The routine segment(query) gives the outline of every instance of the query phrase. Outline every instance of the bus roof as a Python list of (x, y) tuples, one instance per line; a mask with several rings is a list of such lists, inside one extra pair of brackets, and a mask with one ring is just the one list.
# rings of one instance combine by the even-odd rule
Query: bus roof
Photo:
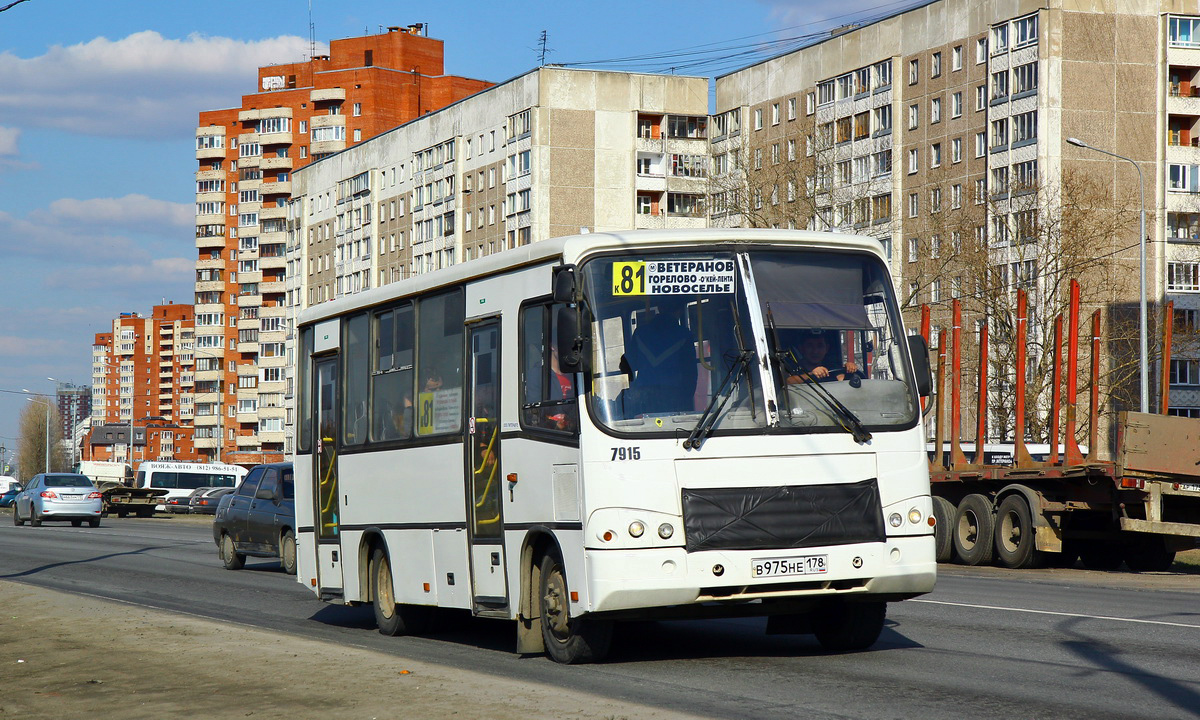
[(878, 240), (869, 237), (816, 231), (733, 228), (710, 228), (679, 230), (638, 230), (601, 232), (552, 238), (477, 259), (308, 307), (300, 314), (300, 324), (305, 325), (361, 308), (386, 303), (395, 299), (421, 293), (473, 279), (558, 259), (567, 264), (575, 263), (589, 253), (624, 248), (669, 247), (673, 245), (738, 243), (749, 244), (786, 245), (819, 249), (856, 250), (870, 252), (886, 262), (882, 247)]

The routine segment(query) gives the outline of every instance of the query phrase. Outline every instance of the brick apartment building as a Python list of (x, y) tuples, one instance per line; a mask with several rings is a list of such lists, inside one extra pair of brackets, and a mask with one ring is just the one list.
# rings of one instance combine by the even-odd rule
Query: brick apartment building
[[(82, 448), (81, 459), (121, 461), (135, 466), (144, 460), (167, 460), (194, 461), (198, 459), (193, 442), (194, 394), (194, 361), (192, 353), (194, 326), (192, 305), (170, 303), (155, 306), (149, 316), (133, 313), (123, 313), (113, 321), (111, 331), (96, 334), (92, 350), (91, 428)], [(133, 434), (132, 452), (129, 437), (130, 428)]]
[(444, 74), (442, 41), (424, 36), (420, 25), (388, 28), (387, 33), (330, 41), (330, 55), (314, 57), (305, 62), (260, 67), (257, 92), (242, 96), (240, 107), (200, 112), (196, 136), (196, 330), (195, 365), (196, 445), (203, 458), (248, 463), (281, 460), (285, 451), (285, 342), (290, 332), (285, 314), (285, 223), (292, 171), (490, 86), (488, 82)]

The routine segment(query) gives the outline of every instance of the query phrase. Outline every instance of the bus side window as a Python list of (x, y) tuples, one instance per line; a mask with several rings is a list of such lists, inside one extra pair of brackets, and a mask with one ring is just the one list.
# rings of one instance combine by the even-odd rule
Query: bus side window
[(566, 308), (561, 304), (531, 306), (524, 309), (521, 316), (522, 387), (521, 414), (523, 427), (575, 434), (578, 432), (577, 390), (574, 375), (562, 373), (558, 365), (556, 336), (557, 314)]

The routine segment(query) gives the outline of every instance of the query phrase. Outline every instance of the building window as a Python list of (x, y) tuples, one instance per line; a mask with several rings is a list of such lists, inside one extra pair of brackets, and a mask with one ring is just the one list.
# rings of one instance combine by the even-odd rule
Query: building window
[(910, 149), (908, 152), (908, 174), (915, 174), (919, 168), (919, 164), (918, 149)]
[(833, 102), (835, 98), (835, 85), (833, 80), (829, 80), (818, 84), (817, 89), (818, 101), (818, 105), (825, 105)]
[(940, 167), (942, 161), (941, 144), (939, 143), (935, 143), (930, 146), (930, 167), (935, 168)]
[(995, 55), (1001, 54), (1008, 51), (1008, 25), (1006, 23), (992, 28), (991, 33), (991, 54)]
[(1013, 69), (1012, 74), (1012, 91), (1014, 95), (1019, 95), (1036, 90), (1038, 85), (1038, 64), (1036, 61), (1023, 65), (1019, 66)]
[(1015, 41), (1014, 47), (1018, 48), (1038, 42), (1038, 16), (1036, 14), (1014, 21)]
[(788, 99), (787, 106), (787, 117), (788, 121), (795, 121), (797, 114), (797, 102), (795, 97)]
[(933, 188), (930, 192), (930, 213), (937, 213), (941, 211), (941, 188)]
[(1037, 112), (1035, 110), (1013, 116), (1012, 121), (1012, 134), (1014, 143), (1019, 143), (1036, 140), (1037, 136)]
[(917, 217), (919, 212), (919, 198), (918, 194), (914, 192), (909, 194), (908, 211), (908, 215), (911, 219)]
[(938, 78), (941, 74), (942, 57), (941, 52), (934, 52), (931, 57), (931, 78)]
[(975, 88), (975, 99), (976, 97), (975, 108), (976, 111), (984, 111), (987, 105), (987, 88), (985, 83), (984, 85), (980, 85)]
[(754, 111), (754, 131), (762, 130), (763, 126), (763, 112), (761, 108), (756, 108)]
[(951, 188), (951, 205), (952, 209), (957, 209), (961, 208), (962, 187), (961, 184), (954, 184)]
[(771, 104), (771, 125), (778, 125), (780, 122), (780, 106), (778, 102)]
[(908, 238), (907, 247), (907, 262), (914, 263), (917, 261), (919, 253), (919, 241), (917, 237)]
[(1167, 292), (1200, 292), (1200, 262), (1167, 262)]
[(975, 180), (974, 189), (974, 204), (979, 205), (983, 204), (986, 200), (986, 179), (982, 178)]
[(1169, 46), (1200, 48), (1200, 18), (1192, 17), (1173, 17), (1169, 18), (1168, 33)]
[(952, 93), (951, 98), (951, 108), (952, 118), (959, 118), (962, 114), (962, 94), (960, 90), (959, 92)]
[(941, 116), (941, 98), (933, 98), (930, 103), (930, 123), (933, 124), (940, 122)]
[(991, 122), (991, 147), (995, 148), (1007, 146), (1009, 141), (1009, 122), (1008, 118), (997, 119)]
[(913, 59), (909, 61), (908, 84), (913, 86), (917, 83), (919, 76), (919, 59)]
[(875, 109), (874, 112), (874, 129), (875, 134), (883, 134), (891, 131), (892, 125), (892, 106), (888, 104)]
[(913, 130), (918, 127), (919, 119), (919, 104), (913, 104), (909, 106), (908, 113), (908, 129)]
[(986, 132), (981, 131), (976, 134), (975, 139), (975, 158), (981, 158), (985, 156), (987, 147), (986, 136)]
[(963, 64), (962, 60), (963, 52), (963, 48), (961, 45), (953, 48), (952, 51), (952, 71), (958, 71), (962, 69)]
[(962, 159), (962, 138), (954, 138), (951, 142), (951, 157), (952, 163), (959, 163)]

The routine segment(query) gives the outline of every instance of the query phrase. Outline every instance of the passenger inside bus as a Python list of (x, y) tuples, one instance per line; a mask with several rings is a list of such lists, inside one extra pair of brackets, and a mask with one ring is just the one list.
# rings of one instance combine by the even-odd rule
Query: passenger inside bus
[[(827, 332), (819, 329), (807, 329), (800, 332), (797, 344), (789, 344), (781, 332), (780, 340), (785, 352), (791, 349), (795, 352), (801, 374), (788, 374), (787, 384), (798, 384), (804, 382), (803, 373), (819, 381), (843, 380), (857, 372), (858, 368), (852, 357), (848, 357), (843, 364), (840, 343), (836, 343), (832, 349), (827, 339)], [(836, 330), (833, 335), (837, 337)]]
[(630, 379), (629, 386), (622, 394), (626, 416), (694, 411), (698, 371), (695, 337), (685, 324), (688, 296), (661, 295), (653, 298), (657, 310), (641, 314), (636, 328), (625, 348), (621, 366)]
[(381, 439), (388, 440), (407, 438), (411, 436), (412, 428), (413, 405), (410, 393), (406, 393), (401, 401), (387, 403), (386, 416)]

